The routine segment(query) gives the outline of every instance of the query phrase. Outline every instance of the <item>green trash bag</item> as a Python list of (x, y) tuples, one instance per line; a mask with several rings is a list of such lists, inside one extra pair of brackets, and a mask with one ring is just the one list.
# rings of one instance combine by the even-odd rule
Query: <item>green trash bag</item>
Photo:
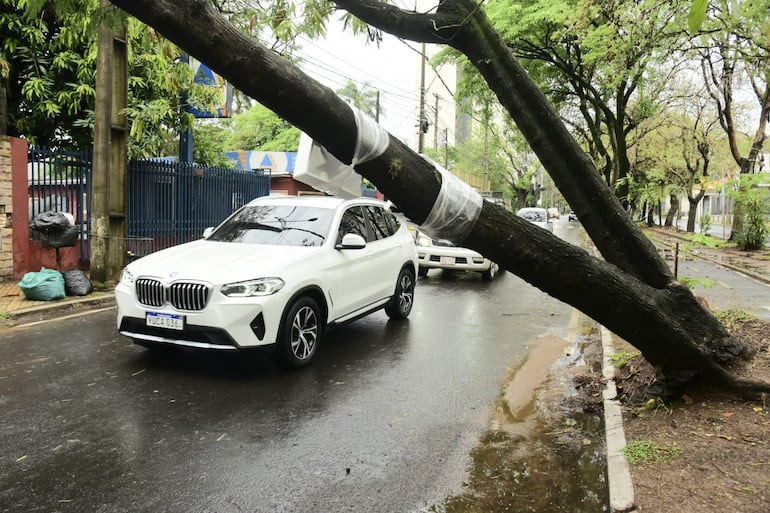
[(38, 272), (29, 272), (24, 275), (18, 285), (21, 289), (26, 299), (47, 301), (66, 298), (63, 275), (59, 271), (43, 268)]

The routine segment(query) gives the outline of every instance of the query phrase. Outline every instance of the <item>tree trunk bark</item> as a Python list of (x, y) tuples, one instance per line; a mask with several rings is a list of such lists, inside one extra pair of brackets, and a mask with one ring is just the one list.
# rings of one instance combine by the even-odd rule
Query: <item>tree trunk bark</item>
[[(747, 352), (696, 299), (688, 288), (677, 282), (649, 239), (635, 226), (540, 92), (512, 57), (476, 4), (449, 0), (436, 15), (413, 15), (381, 3), (336, 2), (367, 21), (417, 41), (443, 42), (433, 28), (453, 26), (451, 41), (479, 68), (510, 112), (514, 112), (520, 127), (585, 226), (590, 226), (590, 234), (609, 262), (603, 261), (485, 200), (478, 219), (466, 240), (454, 241), (478, 251), (540, 289), (586, 313), (640, 349), (650, 363), (661, 366), (669, 377), (687, 379), (697, 375), (729, 385), (733, 381), (726, 365)], [(231, 83), (307, 133), (343, 163), (352, 161), (357, 132), (354, 117), (348, 106), (329, 89), (315, 82), (289, 63), (250, 39), (217, 14), (208, 0), (114, 0), (115, 4), (153, 27), (196, 58), (207, 63)], [(388, 149), (376, 159), (355, 166), (357, 171), (372, 182), (418, 224), (424, 223), (441, 188), (441, 175), (424, 159), (391, 135)], [(416, 20), (417, 27), (404, 22), (404, 17)], [(356, 6), (372, 10), (358, 13)]]
[(686, 231), (689, 233), (694, 233), (697, 214), (697, 209), (698, 205), (702, 199), (705, 195), (705, 192), (702, 188), (697, 195), (688, 194), (688, 198), (689, 206), (687, 227)]
[(679, 208), (679, 200), (677, 194), (670, 194), (670, 203), (671, 205), (666, 217), (664, 225), (666, 227), (672, 227), (675, 219), (677, 217)]

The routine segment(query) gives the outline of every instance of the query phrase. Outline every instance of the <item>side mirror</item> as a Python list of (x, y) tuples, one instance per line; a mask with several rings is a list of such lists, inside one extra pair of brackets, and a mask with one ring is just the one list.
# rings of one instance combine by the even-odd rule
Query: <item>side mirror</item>
[(341, 244), (336, 245), (336, 249), (362, 249), (366, 247), (366, 242), (364, 238), (358, 234), (348, 233), (343, 236)]
[(213, 233), (214, 229), (214, 227), (208, 227), (204, 229), (202, 237), (203, 239), (207, 239)]

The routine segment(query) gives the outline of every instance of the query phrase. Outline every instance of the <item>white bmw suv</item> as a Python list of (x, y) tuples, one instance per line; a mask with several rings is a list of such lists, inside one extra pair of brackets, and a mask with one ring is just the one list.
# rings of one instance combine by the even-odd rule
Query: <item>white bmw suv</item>
[(274, 344), (277, 359), (284, 367), (297, 368), (307, 365), (314, 356), (327, 328), (358, 318), (384, 308), (389, 317), (402, 320), (410, 314), (414, 297), (417, 256), (413, 237), (381, 201), (364, 198), (345, 200), (331, 197), (305, 196), (301, 197), (268, 197), (256, 199), (234, 213), (215, 229), (207, 229), (203, 239), (162, 250), (132, 262), (124, 269), (115, 293), (118, 310), (117, 323), (119, 332), (143, 346), (172, 345), (206, 349), (235, 350)]

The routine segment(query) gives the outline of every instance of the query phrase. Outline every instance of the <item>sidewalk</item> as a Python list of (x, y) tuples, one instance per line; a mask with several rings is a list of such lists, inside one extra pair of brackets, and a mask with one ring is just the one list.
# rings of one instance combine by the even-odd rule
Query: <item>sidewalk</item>
[[(744, 274), (762, 283), (770, 284), (770, 247), (760, 251), (743, 251), (735, 247), (721, 248), (713, 248), (697, 245), (692, 245), (687, 239), (692, 233), (663, 228), (653, 227), (645, 230), (654, 241), (666, 246), (665, 252), (673, 252), (678, 242), (681, 259), (689, 254), (724, 267)], [(672, 258), (672, 254), (664, 254), (664, 257)]]
[(85, 296), (69, 296), (61, 300), (45, 301), (28, 300), (24, 296), (16, 281), (0, 281), (0, 322), (14, 324), (20, 321), (33, 321), (37, 319), (42, 319), (53, 314), (66, 314), (66, 311), (113, 304), (114, 300), (113, 290), (95, 291)]

